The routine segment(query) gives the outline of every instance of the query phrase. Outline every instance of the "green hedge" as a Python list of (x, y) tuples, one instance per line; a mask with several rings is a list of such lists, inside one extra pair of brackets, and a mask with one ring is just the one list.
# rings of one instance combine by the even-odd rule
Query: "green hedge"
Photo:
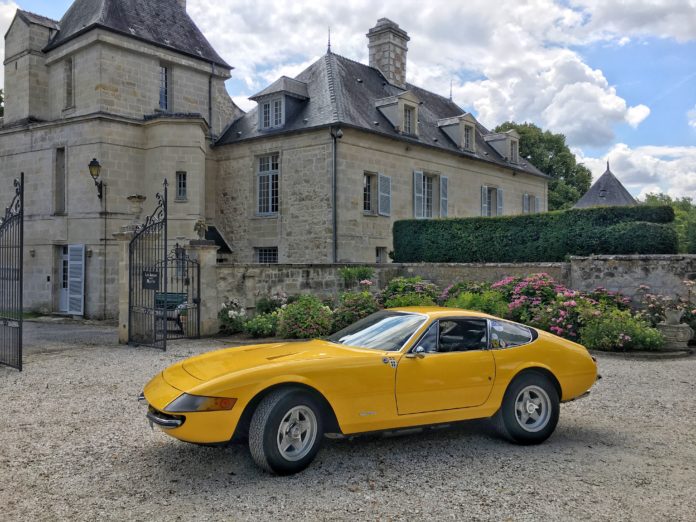
[(394, 225), (394, 262), (513, 262), (562, 261), (570, 255), (615, 254), (677, 254), (677, 237), (673, 226), (674, 212), (671, 206), (636, 206), (568, 210), (530, 215), (493, 218), (461, 218), (430, 220), (411, 220), (397, 221)]

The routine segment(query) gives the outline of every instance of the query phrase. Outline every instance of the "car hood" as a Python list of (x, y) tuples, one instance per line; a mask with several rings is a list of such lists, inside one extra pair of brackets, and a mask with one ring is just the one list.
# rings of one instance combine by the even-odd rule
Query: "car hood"
[(226, 374), (247, 370), (263, 366), (274, 365), (297, 361), (319, 360), (345, 356), (356, 356), (372, 353), (376, 354), (381, 353), (377, 351), (343, 346), (320, 340), (314, 340), (307, 342), (295, 342), (266, 344), (229, 348), (204, 354), (185, 360), (182, 364), (184, 370), (192, 376), (203, 381), (211, 380)]

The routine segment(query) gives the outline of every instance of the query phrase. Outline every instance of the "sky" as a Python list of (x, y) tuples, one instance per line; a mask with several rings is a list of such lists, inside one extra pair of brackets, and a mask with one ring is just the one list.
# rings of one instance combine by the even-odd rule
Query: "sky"
[[(235, 68), (227, 87), (235, 102), (245, 110), (254, 106), (248, 98), (282, 75), (294, 76), (325, 53), (329, 26), (333, 52), (367, 64), (368, 58), (366, 32), (383, 16), (397, 22), (409, 35), (407, 81), (446, 96), (452, 92), (454, 101), (491, 129), (506, 120), (530, 122), (553, 132), (563, 133), (578, 160), (591, 169), (595, 178), (603, 173), (609, 160), (612, 171), (636, 197), (655, 191), (696, 198), (696, 0), (498, 0), (494, 3), (489, 0), (346, 0), (342, 2), (317, 0), (188, 0), (188, 12), (222, 57)], [(68, 0), (0, 0), (0, 28), (4, 33), (18, 7), (59, 20), (72, 1)]]

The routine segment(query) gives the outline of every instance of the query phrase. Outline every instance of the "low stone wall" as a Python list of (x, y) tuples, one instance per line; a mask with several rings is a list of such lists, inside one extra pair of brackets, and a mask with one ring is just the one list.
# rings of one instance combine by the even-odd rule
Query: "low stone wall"
[[(247, 264), (219, 264), (217, 268), (217, 292), (220, 306), (227, 298), (238, 298), (246, 307), (253, 308), (258, 298), (282, 291), (290, 295), (310, 293), (321, 298), (335, 297), (341, 292), (346, 290), (339, 269), (349, 265), (333, 264), (287, 264), (269, 265)], [(565, 284), (569, 283), (571, 266), (567, 263), (505, 264), (392, 264), (359, 265), (370, 266), (375, 270), (375, 278), (379, 287), (386, 285), (392, 279), (399, 276), (411, 277), (419, 276), (442, 287), (454, 282), (467, 280), (495, 282), (508, 275), (523, 276), (532, 273), (545, 272)]]
[(636, 293), (639, 286), (643, 284), (650, 286), (652, 293), (675, 296), (679, 295), (685, 297), (687, 293), (683, 280), (696, 280), (696, 255), (633, 255), (631, 256), (608, 256), (572, 257), (570, 263), (570, 287), (579, 290), (592, 290), (599, 286), (633, 297)]

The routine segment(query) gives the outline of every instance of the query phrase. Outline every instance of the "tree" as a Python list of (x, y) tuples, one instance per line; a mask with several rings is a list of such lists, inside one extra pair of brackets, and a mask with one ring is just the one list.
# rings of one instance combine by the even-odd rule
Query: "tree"
[(666, 194), (662, 193), (649, 193), (641, 203), (658, 206), (668, 205), (673, 207), (675, 214), (674, 226), (678, 237), (680, 253), (696, 253), (696, 208), (691, 197), (673, 198)]
[(495, 132), (503, 132), (513, 129), (520, 133), (520, 141), (519, 145), (521, 157), (528, 159), (532, 164), (551, 178), (549, 185), (548, 206), (549, 210), (558, 210), (572, 207), (589, 189), (592, 181), (591, 171), (582, 164), (578, 164), (574, 155), (567, 146), (565, 136), (545, 131), (531, 123), (524, 123), (506, 122), (496, 127)]

